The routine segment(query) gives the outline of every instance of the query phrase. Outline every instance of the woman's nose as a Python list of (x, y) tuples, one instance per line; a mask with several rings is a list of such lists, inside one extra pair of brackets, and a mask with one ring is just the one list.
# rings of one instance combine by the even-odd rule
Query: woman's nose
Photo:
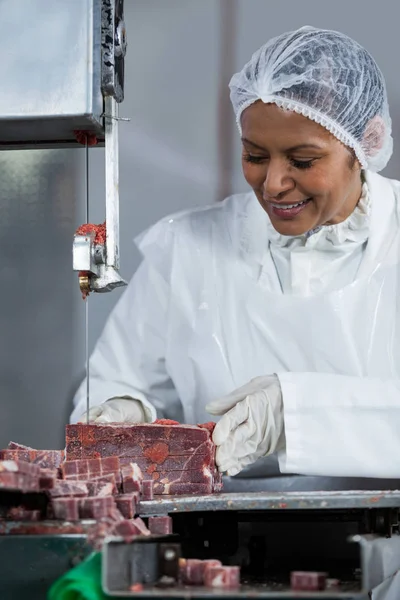
[(270, 160), (263, 186), (263, 194), (265, 199), (269, 199), (278, 197), (282, 194), (294, 188), (295, 184), (288, 172), (288, 167), (281, 161), (275, 160)]

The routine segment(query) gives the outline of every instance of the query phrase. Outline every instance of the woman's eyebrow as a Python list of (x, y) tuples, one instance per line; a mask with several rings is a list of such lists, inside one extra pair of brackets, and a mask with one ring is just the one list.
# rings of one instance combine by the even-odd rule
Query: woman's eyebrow
[[(301, 144), (285, 149), (286, 152), (291, 152), (296, 151), (302, 149), (307, 149), (322, 150), (323, 148), (319, 145), (311, 143), (303, 143), (305, 144)], [(267, 151), (266, 148), (263, 147), (248, 139), (244, 137), (243, 136), (242, 141), (242, 142), (246, 143), (260, 150)]]

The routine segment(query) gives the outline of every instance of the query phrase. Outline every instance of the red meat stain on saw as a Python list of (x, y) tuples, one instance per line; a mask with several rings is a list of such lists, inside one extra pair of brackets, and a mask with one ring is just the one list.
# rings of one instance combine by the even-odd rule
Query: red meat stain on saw
[[(76, 230), (75, 235), (87, 235), (91, 233), (95, 233), (94, 242), (95, 245), (105, 245), (106, 241), (106, 222), (97, 225), (93, 224), (83, 224)], [(78, 273), (78, 277), (84, 277), (88, 275), (88, 271), (81, 271)], [(82, 297), (85, 301), (88, 296), (90, 292), (84, 291), (82, 293)]]

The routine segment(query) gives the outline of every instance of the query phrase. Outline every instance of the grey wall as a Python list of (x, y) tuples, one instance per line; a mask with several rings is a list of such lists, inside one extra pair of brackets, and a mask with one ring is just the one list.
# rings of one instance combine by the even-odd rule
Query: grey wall
[[(400, 135), (398, 58), (400, 42), (398, 37), (397, 0), (383, 0), (378, 4), (360, 0), (328, 2), (304, 0), (300, 3), (262, 0), (125, 0), (128, 41), (126, 77), (126, 98), (121, 108), (121, 115), (132, 120), (120, 124), (121, 272), (128, 279), (137, 267), (139, 258), (131, 240), (134, 236), (162, 216), (182, 208), (211, 203), (232, 190), (241, 191), (247, 188), (240, 171), (240, 146), (230, 108), (227, 84), (231, 73), (241, 68), (254, 50), (269, 38), (284, 31), (307, 24), (337, 29), (349, 34), (368, 48), (380, 64), (387, 81), (394, 128), (395, 154), (384, 174), (398, 178), (400, 158), (397, 141)], [(83, 374), (84, 344), (84, 308), (71, 267), (71, 243), (74, 230), (84, 219), (83, 149), (51, 152), (0, 153), (0, 278), (2, 289), (0, 304), (0, 384), (1, 394), (0, 447), (12, 439), (39, 447), (60, 447), (74, 387)], [(90, 153), (90, 221), (99, 222), (104, 219), (104, 151), (94, 148)], [(90, 342), (92, 347), (121, 291), (90, 297)]]

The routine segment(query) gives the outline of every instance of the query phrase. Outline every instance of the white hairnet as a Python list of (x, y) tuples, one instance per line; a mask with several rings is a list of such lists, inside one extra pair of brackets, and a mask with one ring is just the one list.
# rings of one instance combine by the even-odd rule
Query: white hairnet
[(386, 166), (392, 153), (391, 123), (384, 77), (371, 55), (355, 41), (342, 33), (306, 26), (296, 31), (285, 33), (272, 39), (259, 49), (241, 71), (233, 76), (230, 83), (231, 98), (238, 126), (241, 133), (240, 119), (243, 110), (259, 99), (266, 103), (274, 103), (280, 107), (300, 113), (322, 125), (344, 144), (353, 149), (362, 167), (377, 172)]

